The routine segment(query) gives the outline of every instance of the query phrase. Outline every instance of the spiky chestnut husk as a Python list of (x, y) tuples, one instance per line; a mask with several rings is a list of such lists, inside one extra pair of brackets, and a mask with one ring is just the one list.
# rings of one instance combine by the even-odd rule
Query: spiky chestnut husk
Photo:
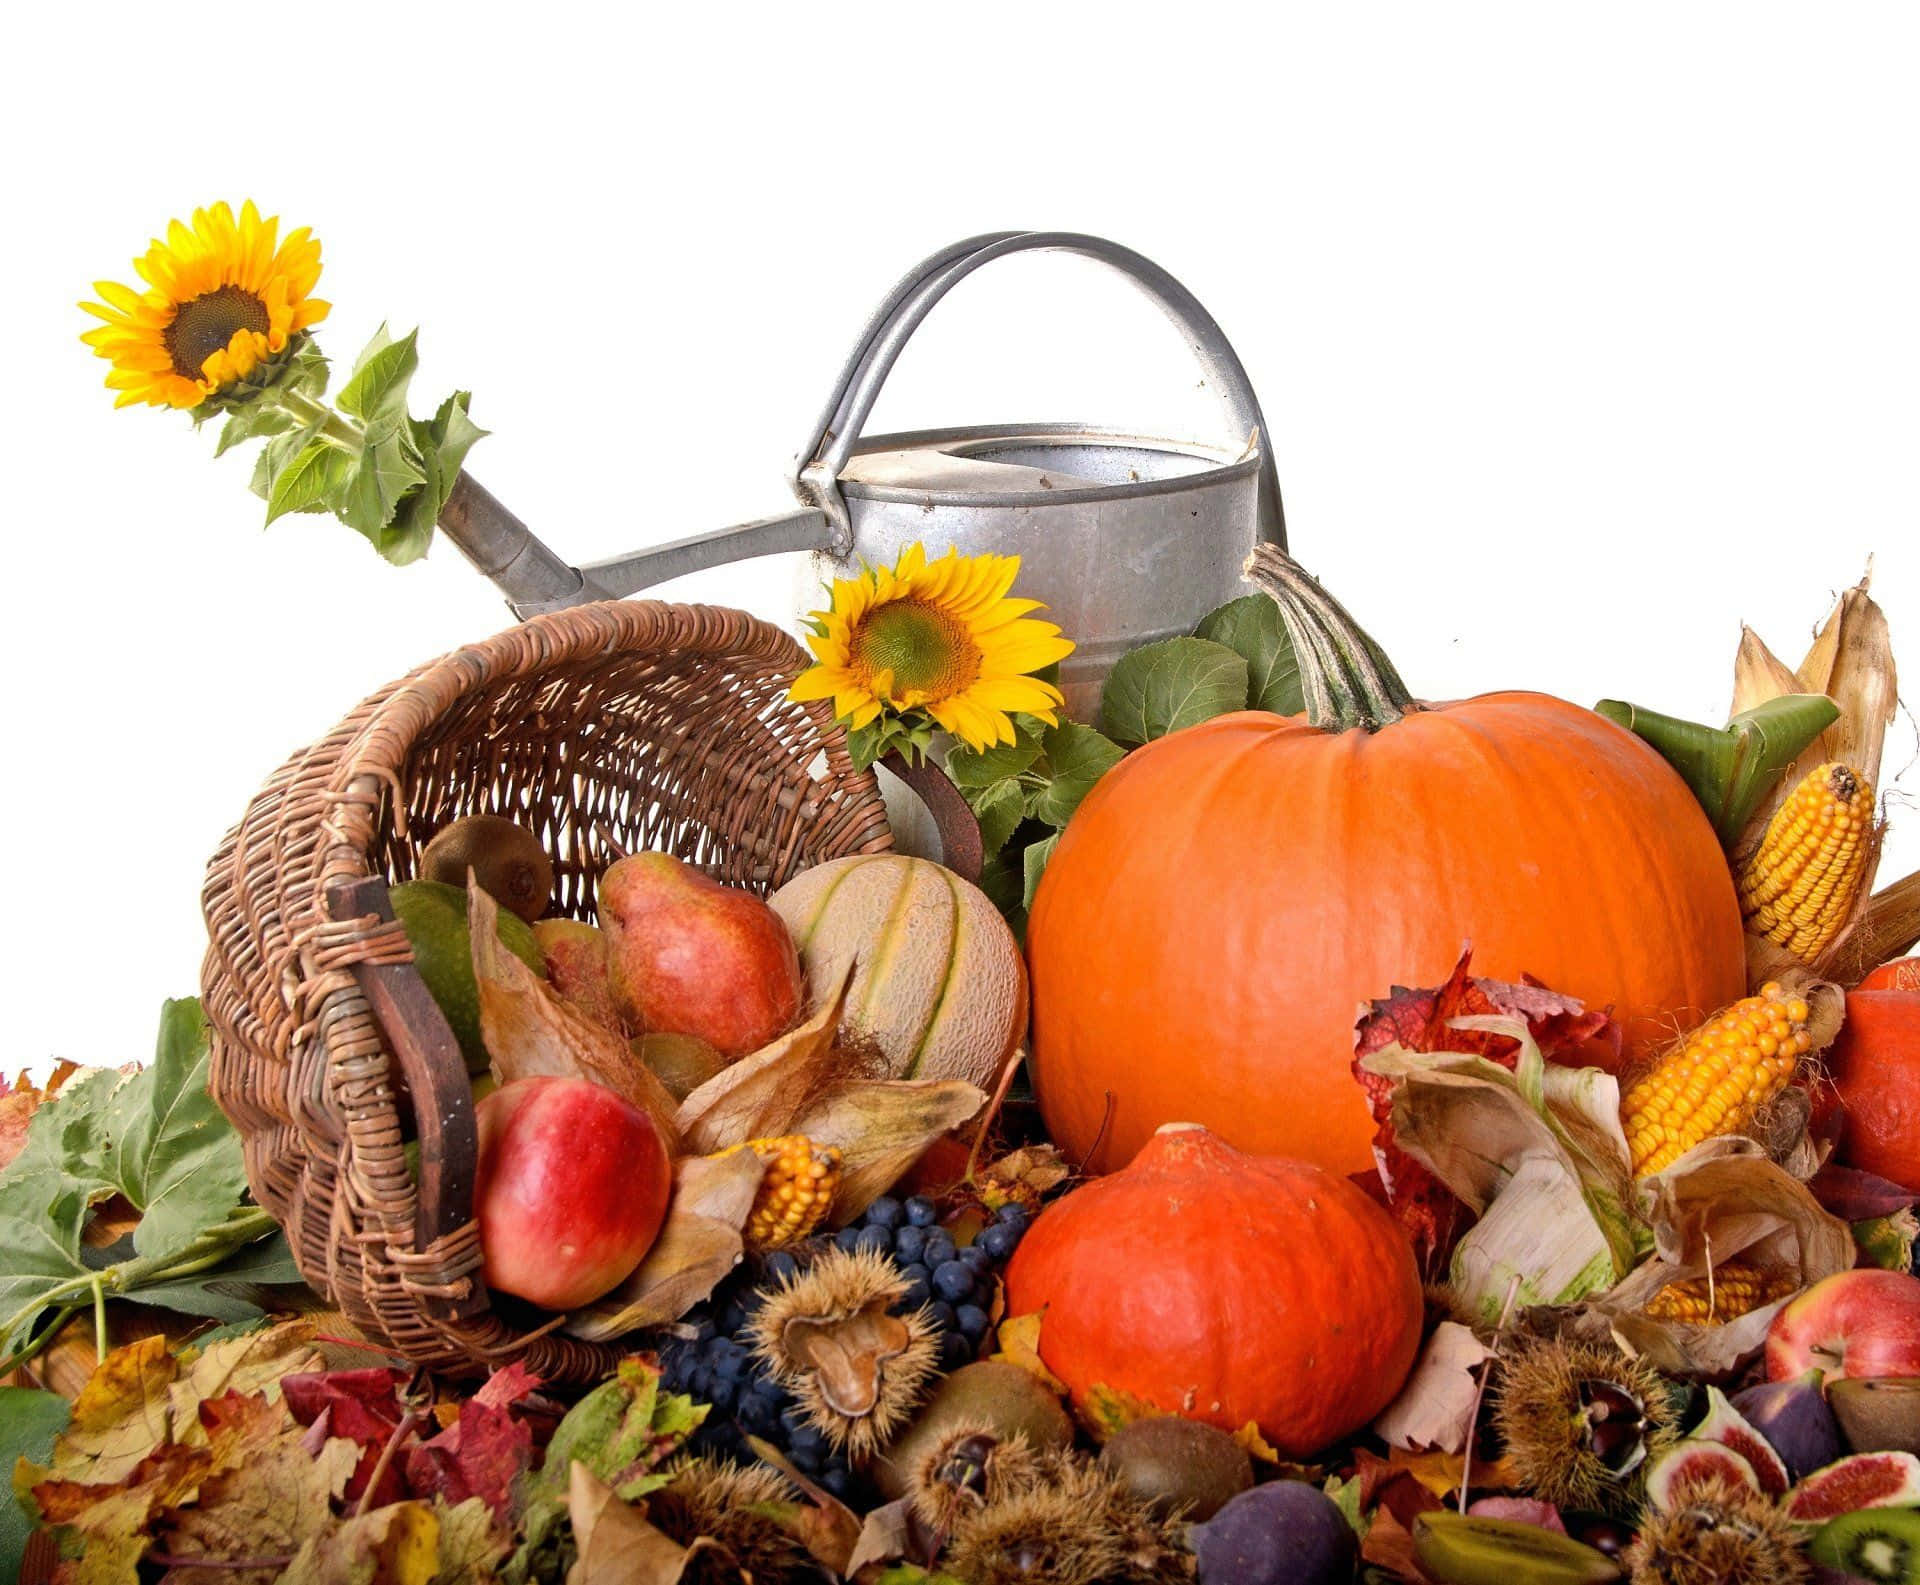
[(1667, 1383), (1649, 1365), (1606, 1345), (1562, 1337), (1526, 1339), (1501, 1364), (1493, 1417), (1518, 1484), (1526, 1491), (1561, 1508), (1622, 1514), (1633, 1511), (1646, 1459), (1677, 1439), (1676, 1416)]
[(1663, 1515), (1649, 1510), (1641, 1516), (1639, 1535), (1621, 1557), (1633, 1585), (1801, 1585), (1812, 1578), (1812, 1568), (1801, 1549), (1802, 1536), (1772, 1499), (1742, 1485), (1714, 1477), (1693, 1488), (1673, 1512)]
[(735, 1585), (743, 1576), (758, 1580), (818, 1580), (826, 1577), (798, 1535), (766, 1511), (767, 1505), (793, 1503), (796, 1495), (779, 1472), (764, 1464), (744, 1466), (703, 1457), (682, 1461), (670, 1470), (670, 1482), (646, 1498), (646, 1519), (683, 1547), (704, 1536), (719, 1544), (720, 1551), (702, 1549), (690, 1559), (680, 1585)]
[(1045, 1479), (1043, 1464), (1026, 1438), (1018, 1434), (1002, 1440), (984, 1421), (966, 1421), (952, 1427), (927, 1450), (909, 1474), (909, 1498), (918, 1517), (934, 1534), (949, 1535), (964, 1516), (1005, 1500)]
[(927, 1307), (903, 1316), (888, 1313), (907, 1291), (907, 1279), (887, 1256), (871, 1251), (847, 1251), (835, 1247), (770, 1291), (748, 1333), (754, 1350), (833, 1447), (859, 1461), (885, 1445), (909, 1418), (938, 1362), (940, 1344), (931, 1311)]
[(1146, 1504), (1128, 1495), (1117, 1478), (1074, 1455), (1054, 1455), (1036, 1459), (1036, 1482), (959, 1519), (941, 1568), (973, 1585), (1094, 1585), (1184, 1585), (1194, 1579), (1195, 1560), (1179, 1539), (1179, 1522), (1156, 1519)]

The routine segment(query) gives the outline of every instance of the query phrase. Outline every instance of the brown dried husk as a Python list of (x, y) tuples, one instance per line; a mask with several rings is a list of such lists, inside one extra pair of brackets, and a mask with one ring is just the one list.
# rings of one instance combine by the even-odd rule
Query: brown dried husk
[(481, 887), (469, 886), (468, 903), (472, 961), (477, 982), (482, 1038), (491, 1059), (492, 1073), (502, 1084), (533, 1076), (580, 1078), (603, 1085), (652, 1117), (661, 1129), (670, 1150), (677, 1146), (674, 1100), (650, 1069), (635, 1055), (626, 1039), (593, 1020), (554, 993), (552, 988), (499, 940), (497, 933), (498, 904)]
[[(1825, 694), (1839, 707), (1839, 717), (1791, 764), (1755, 812), (1733, 850), (1736, 866), (1758, 845), (1774, 812), (1814, 767), (1834, 761), (1852, 766), (1879, 792), (1885, 735), (1897, 712), (1897, 676), (1887, 619), (1869, 592), (1871, 569), (1859, 584), (1842, 593), (1797, 671), (1790, 671), (1752, 630), (1744, 627), (1735, 665), (1734, 709), (1736, 713), (1780, 695), (1804, 692)], [(1846, 940), (1869, 910), (1868, 895), (1884, 830), (1884, 819), (1874, 825), (1864, 883), (1851, 920), (1811, 967), (1846, 984), (1845, 964), (1860, 955)], [(1750, 983), (1756, 986), (1797, 960), (1769, 941), (1748, 936)]]
[(1875, 893), (1852, 924), (1822, 957), (1823, 971), (1840, 985), (1851, 988), (1876, 968), (1911, 951), (1920, 940), (1920, 871), (1916, 871)]
[(1639, 1210), (1654, 1232), (1654, 1254), (1591, 1305), (1625, 1346), (1665, 1373), (1720, 1377), (1749, 1362), (1764, 1344), (1768, 1326), (1784, 1299), (1718, 1325), (1700, 1326), (1650, 1318), (1644, 1307), (1670, 1283), (1699, 1276), (1735, 1257), (1805, 1286), (1853, 1266), (1856, 1253), (1849, 1225), (1822, 1208), (1806, 1185), (1769, 1157), (1758, 1140), (1730, 1134), (1702, 1142), (1666, 1170), (1638, 1182)]

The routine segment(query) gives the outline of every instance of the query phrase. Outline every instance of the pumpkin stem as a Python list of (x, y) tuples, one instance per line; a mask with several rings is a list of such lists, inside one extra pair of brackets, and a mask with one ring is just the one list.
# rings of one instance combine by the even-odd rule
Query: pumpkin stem
[(1244, 577), (1275, 601), (1294, 652), (1309, 722), (1324, 731), (1338, 732), (1357, 727), (1373, 733), (1419, 708), (1387, 656), (1330, 594), (1292, 558), (1271, 544), (1258, 544), (1244, 567)]

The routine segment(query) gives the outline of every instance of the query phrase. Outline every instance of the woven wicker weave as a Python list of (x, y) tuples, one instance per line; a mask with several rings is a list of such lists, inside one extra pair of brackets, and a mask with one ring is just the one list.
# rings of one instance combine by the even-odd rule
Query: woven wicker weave
[[(472, 1106), (456, 1045), (412, 967), (406, 940), (387, 907), (384, 882), (408, 878), (427, 839), (453, 819), (479, 811), (506, 814), (540, 835), (555, 863), (555, 913), (590, 919), (597, 875), (621, 853), (665, 849), (725, 880), (768, 891), (815, 862), (891, 847), (885, 809), (871, 773), (854, 771), (826, 707), (788, 704), (784, 694), (805, 655), (787, 635), (736, 610), (614, 601), (558, 611), (456, 651), (369, 698), (323, 740), (288, 762), (255, 800), (210, 864), (203, 900), (211, 936), (202, 989), (214, 1037), (210, 1088), (242, 1135), (252, 1192), (283, 1224), (303, 1275), (355, 1322), (422, 1365), (467, 1372), (517, 1356), (546, 1378), (588, 1380), (608, 1370), (615, 1351), (558, 1336), (550, 1318), (493, 1302), (480, 1282), (477, 1232), (471, 1217)], [(423, 1145), (418, 1189), (402, 1152), (411, 1110)]]

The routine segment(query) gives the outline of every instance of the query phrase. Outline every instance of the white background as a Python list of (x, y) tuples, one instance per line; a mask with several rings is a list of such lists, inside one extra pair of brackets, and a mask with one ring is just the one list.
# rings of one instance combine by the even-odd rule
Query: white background
[[(584, 560), (781, 509), (788, 460), (871, 305), (911, 261), (958, 237), (1007, 226), (1082, 229), (1127, 242), (1179, 275), (1217, 315), (1255, 378), (1273, 432), (1294, 549), (1389, 647), (1415, 691), (1437, 699), (1511, 685), (1717, 717), (1743, 619), (1793, 663), (1834, 593), (1876, 556), (1876, 589), (1920, 677), (1920, 13), (1905, 5), (905, 6), (658, 7), (357, 5), (139, 8), (100, 3), (11, 20), (0, 113), (7, 223), (0, 259), (0, 431), (6, 447), (5, 1063), (145, 1056), (160, 999), (197, 984), (202, 864), (271, 769), (389, 677), (508, 620), (495, 594), (448, 548), (396, 572), (332, 519), (289, 518), (263, 534), (245, 457), (215, 461), (182, 414), (113, 409), (74, 302), (195, 204), (249, 196), (325, 242), (323, 348), (345, 364), (380, 320), (423, 328), (417, 410), (459, 385), (488, 429), (472, 471), (570, 557)], [(1165, 323), (1095, 266), (1060, 257), (1009, 261), (973, 279), (927, 324), (875, 416), (879, 427), (1056, 416), (1212, 433), (1213, 414)], [(785, 617), (791, 570), (759, 563), (670, 590)], [(1920, 863), (1913, 797), (1898, 804), (1883, 879)], [(1888, 765), (1911, 765), (1914, 732), (1903, 717)]]

